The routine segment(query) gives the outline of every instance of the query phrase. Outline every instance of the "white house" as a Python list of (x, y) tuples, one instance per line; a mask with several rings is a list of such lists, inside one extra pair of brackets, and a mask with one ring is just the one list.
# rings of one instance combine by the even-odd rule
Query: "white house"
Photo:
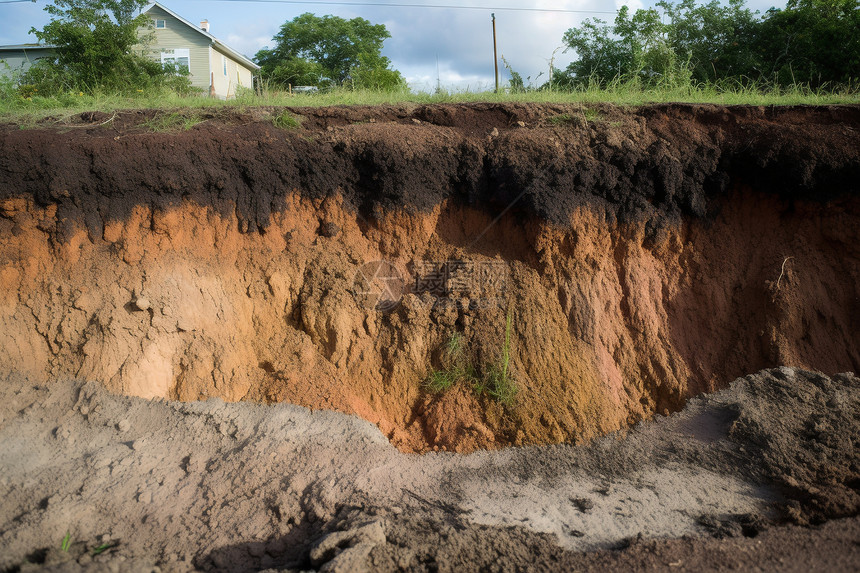
[[(147, 54), (163, 62), (174, 62), (188, 68), (192, 86), (204, 90), (213, 96), (223, 99), (234, 97), (239, 87), (253, 88), (253, 75), (261, 68), (252, 61), (223, 43), (211, 34), (209, 22), (205, 20), (195, 25), (159, 3), (155, 1), (141, 11), (153, 19), (153, 29), (143, 32), (154, 36), (153, 40), (147, 47)], [(53, 47), (36, 44), (0, 46), (0, 61), (5, 61), (10, 70), (27, 69), (36, 60), (53, 55)], [(0, 66), (0, 74), (7, 68)]]

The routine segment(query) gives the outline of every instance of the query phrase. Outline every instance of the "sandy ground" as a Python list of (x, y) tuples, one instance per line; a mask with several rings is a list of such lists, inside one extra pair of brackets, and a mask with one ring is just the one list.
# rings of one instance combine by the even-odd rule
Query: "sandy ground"
[[(448, 453), (404, 454), (392, 447), (375, 425), (353, 416), (286, 405), (148, 400), (110, 394), (98, 382), (62, 381), (45, 388), (13, 374), (0, 383), (0, 547), (0, 571), (27, 571), (33, 566), (65, 571), (304, 570), (498, 570), (620, 567), (641, 570), (691, 570), (760, 567), (765, 570), (855, 570), (860, 562), (859, 508), (860, 380), (851, 374), (830, 376), (782, 367), (741, 378), (719, 393), (690, 400), (683, 412), (649, 421), (582, 446), (540, 446), (461, 455)], [(60, 550), (68, 532), (69, 551)]]

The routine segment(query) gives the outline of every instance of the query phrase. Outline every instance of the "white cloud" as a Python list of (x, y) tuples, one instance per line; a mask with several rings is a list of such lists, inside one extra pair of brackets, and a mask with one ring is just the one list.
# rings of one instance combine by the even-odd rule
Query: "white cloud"
[(232, 48), (242, 54), (252, 59), (256, 53), (264, 47), (273, 45), (272, 39), (272, 35), (261, 35), (253, 36), (253, 32), (247, 34), (237, 33), (230, 34), (225, 38), (219, 38)]
[(630, 9), (630, 13), (632, 13), (639, 9), (645, 8), (645, 4), (640, 0), (615, 0), (615, 5), (617, 9), (620, 9), (621, 7), (626, 5)]
[(489, 90), (493, 88), (492, 76), (476, 74), (462, 74), (448, 67), (439, 66), (438, 75), (435, 67), (431, 68), (424, 66), (415, 69), (414, 73), (405, 75), (405, 79), (412, 90), (422, 92), (433, 93), (439, 84), (445, 90), (457, 92), (469, 91), (473, 92)]

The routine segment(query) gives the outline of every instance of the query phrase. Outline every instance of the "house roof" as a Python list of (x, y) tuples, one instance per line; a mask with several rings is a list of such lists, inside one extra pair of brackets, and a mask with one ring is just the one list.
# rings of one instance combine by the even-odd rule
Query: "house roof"
[(0, 51), (10, 51), (31, 50), (35, 50), (52, 49), (55, 47), (52, 45), (47, 45), (35, 43), (25, 43), (27, 44), (8, 45), (4, 45), (0, 46)]
[(227, 55), (254, 70), (259, 70), (260, 66), (256, 64), (248, 58), (223, 43), (212, 35), (177, 14), (173, 11), (158, 2), (153, 2), (145, 7), (141, 13), (147, 13), (153, 8), (157, 7), (176, 19), (210, 40), (215, 49)]

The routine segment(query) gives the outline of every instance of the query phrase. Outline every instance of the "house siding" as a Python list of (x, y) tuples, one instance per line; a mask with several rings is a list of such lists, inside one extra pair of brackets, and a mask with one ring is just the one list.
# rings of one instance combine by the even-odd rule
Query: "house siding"
[(210, 40), (176, 19), (166, 12), (155, 6), (146, 14), (153, 19), (165, 20), (166, 25), (164, 29), (152, 29), (145, 32), (154, 34), (153, 40), (149, 43), (148, 54), (155, 59), (160, 61), (162, 49), (189, 49), (190, 80), (193, 87), (203, 89), (208, 93), (210, 82)]
[[(233, 59), (229, 55), (224, 54), (213, 47), (210, 47), (209, 55), (210, 59), (210, 68), (214, 73), (214, 85), (216, 94), (220, 97), (225, 98), (230, 98), (235, 97), (238, 87), (253, 88), (253, 72), (249, 69)], [(224, 72), (223, 59), (226, 59), (227, 67), (226, 75)]]
[[(172, 14), (157, 4), (152, 4), (145, 13), (153, 22), (153, 26), (140, 32), (141, 42), (134, 49), (160, 63), (163, 50), (188, 50), (189, 70), (191, 85), (209, 95), (211, 84), (216, 96), (223, 99), (235, 97), (239, 87), (253, 88), (253, 77), (256, 67), (242, 56), (190, 23)], [(37, 58), (53, 55), (52, 49), (29, 44), (0, 46), (0, 61), (5, 61), (9, 68), (0, 63), (0, 75), (12, 76), (16, 70), (27, 69)], [(165, 28), (155, 28), (155, 20), (164, 20)], [(227, 59), (227, 69), (225, 74), (222, 57)]]
[[(6, 49), (0, 50), (0, 61), (5, 62), (9, 69), (8, 72), (21, 71), (26, 71), (37, 59), (54, 56), (54, 52), (50, 49), (34, 47), (30, 49), (25, 48), (19, 49)], [(0, 63), (0, 73), (7, 72), (6, 68)]]

